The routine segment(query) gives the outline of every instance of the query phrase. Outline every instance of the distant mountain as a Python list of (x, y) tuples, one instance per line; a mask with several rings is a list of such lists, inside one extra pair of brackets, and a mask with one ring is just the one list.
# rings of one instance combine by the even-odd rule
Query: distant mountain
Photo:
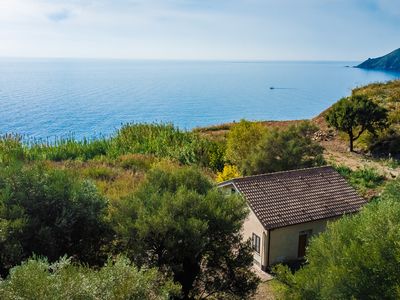
[(373, 69), (381, 70), (396, 71), (400, 71), (400, 48), (384, 56), (372, 59), (370, 58), (359, 65), (355, 67), (358, 67), (356, 68)]

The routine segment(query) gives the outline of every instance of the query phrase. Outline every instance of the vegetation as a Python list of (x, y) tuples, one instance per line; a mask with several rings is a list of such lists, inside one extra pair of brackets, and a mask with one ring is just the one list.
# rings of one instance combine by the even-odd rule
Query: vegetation
[(107, 241), (109, 229), (105, 221), (107, 202), (105, 198), (101, 196), (94, 185), (89, 182), (76, 180), (73, 176), (69, 176), (68, 172), (46, 168), (42, 166), (33, 166), (16, 164), (0, 169), (0, 274), (5, 276), (10, 268), (22, 262), (34, 253), (48, 257), (51, 261), (55, 261), (61, 256), (66, 255), (73, 256), (80, 261), (91, 264), (96, 264), (102, 261), (102, 245)]
[(278, 278), (286, 285), (285, 292), (285, 298), (290, 299), (396, 299), (400, 298), (399, 289), (399, 269), (400, 211), (400, 181), (398, 180), (389, 184), (380, 198), (366, 206), (359, 214), (348, 216), (329, 224), (327, 230), (311, 241), (307, 253), (307, 260), (308, 264), (294, 274), (286, 267), (281, 266), (277, 267)]
[(378, 129), (382, 129), (386, 127), (387, 117), (387, 110), (371, 101), (366, 95), (354, 95), (350, 97), (342, 99), (333, 105), (326, 114), (326, 120), (330, 126), (332, 126), (338, 130), (345, 132), (348, 136), (349, 140), (349, 149), (352, 153), (354, 149), (354, 142), (366, 131), (374, 135)]
[(370, 58), (357, 66), (358, 68), (371, 69), (383, 70), (394, 71), (400, 71), (400, 49), (397, 49), (388, 54), (381, 57), (376, 58), (372, 59)]
[(400, 80), (396, 81), (392, 81), (385, 83), (375, 83), (353, 90), (353, 95), (362, 95), (366, 96), (380, 106), (384, 107), (388, 112), (388, 125), (387, 129), (379, 132), (377, 136), (371, 136), (366, 133), (361, 146), (364, 146), (370, 150), (374, 156), (382, 156), (386, 157), (388, 156), (400, 158)]
[(120, 129), (110, 138), (101, 138), (92, 140), (58, 139), (52, 142), (43, 143), (39, 141), (34, 141), (27, 144), (22, 143), (22, 138), (18, 136), (6, 136), (0, 139), (0, 156), (1, 160), (7, 160), (9, 155), (30, 161), (41, 160), (61, 161), (70, 160), (78, 160), (85, 161), (104, 156), (112, 158), (116, 158), (122, 155), (131, 154), (140, 154), (153, 155), (159, 158), (171, 159), (183, 164), (207, 167), (215, 171), (222, 170), (224, 165), (224, 155), (225, 149), (224, 144), (215, 142), (202, 137), (198, 134), (193, 132), (181, 131), (172, 125), (168, 124), (126, 124)]
[(377, 172), (375, 169), (367, 168), (360, 169), (354, 171), (349, 168), (345, 166), (339, 166), (335, 168), (342, 176), (346, 178), (349, 183), (361, 194), (367, 197), (369, 192), (375, 191), (385, 183), (385, 177)]
[(175, 281), (180, 283), (184, 299), (203, 299), (211, 295), (219, 299), (243, 299), (255, 292), (259, 279), (250, 270), (253, 261), (252, 252), (249, 241), (243, 242), (241, 234), (241, 226), (248, 213), (245, 203), (242, 199), (236, 196), (227, 196), (215, 189), (209, 180), (196, 170), (191, 168), (182, 169), (155, 169), (150, 172), (147, 179), (139, 189), (131, 196), (121, 201), (121, 208), (116, 218), (116, 230), (120, 237), (120, 247), (125, 250), (127, 255), (139, 265), (148, 265), (172, 273)]
[(82, 265), (76, 265), (72, 264), (71, 259), (63, 258), (58, 261), (51, 264), (45, 259), (35, 258), (31, 259), (12, 269), (9, 278), (0, 282), (0, 298), (4, 300), (25, 299), (58, 300), (69, 299), (87, 299), (116, 300), (135, 299), (139, 300), (146, 299), (152, 300), (161, 299), (169, 299), (173, 296), (179, 295), (179, 286), (175, 284), (170, 280), (165, 278), (154, 269), (139, 269), (133, 265), (126, 258), (118, 257), (115, 262), (109, 261), (100, 270), (94, 270)]
[(223, 152), (222, 145), (210, 141), (193, 132), (183, 132), (172, 125), (156, 124), (127, 124), (120, 129), (111, 141), (111, 145), (110, 154), (117, 156), (123, 154), (131, 153), (152, 154), (158, 157), (173, 159), (185, 164), (195, 164), (200, 166), (209, 167), (214, 170), (221, 170), (224, 164), (223, 159)]
[[(11, 135), (0, 137), (0, 272), (4, 280), (0, 282), (0, 299), (156, 299), (246, 299), (253, 295), (259, 281), (251, 271), (253, 258), (249, 242), (241, 240), (240, 228), (248, 213), (243, 200), (234, 195), (226, 195), (215, 189), (213, 179), (219, 182), (240, 176), (316, 166), (324, 163), (322, 145), (326, 146), (336, 136), (327, 136), (326, 140), (315, 141), (327, 124), (320, 117), (321, 122), (313, 120), (322, 130), (307, 122), (270, 122), (258, 123), (246, 121), (211, 128), (207, 130), (182, 131), (169, 124), (127, 124), (110, 137), (91, 140), (60, 139), (50, 142), (30, 141)], [(380, 129), (383, 119), (363, 130), (359, 115), (352, 131), (357, 138), (355, 146), (390, 158), (375, 160), (379, 167), (391, 167), (388, 179), (381, 175), (381, 168), (357, 168), (349, 163), (336, 168), (363, 196), (375, 199), (360, 215), (347, 217), (329, 227), (328, 232), (312, 241), (307, 257), (309, 264), (294, 275), (280, 266), (279, 274), (284, 297), (313, 299), (334, 298), (369, 298), (365, 295), (370, 281), (378, 282), (371, 295), (379, 298), (378, 289), (386, 291), (381, 298), (397, 295), (395, 290), (396, 264), (388, 261), (397, 262), (398, 201), (400, 182), (396, 181), (387, 185), (384, 193), (378, 197), (391, 175), (396, 177), (400, 147), (400, 80), (383, 84), (375, 84), (353, 90), (353, 98), (342, 100), (349, 102), (360, 98), (355, 110), (365, 118), (364, 111), (387, 112), (387, 129)], [(342, 156), (360, 158), (365, 156), (347, 153)]]
[(237, 167), (232, 165), (225, 165), (223, 171), (217, 173), (216, 181), (219, 182), (221, 182), (235, 178), (237, 178), (241, 176), (241, 175)]
[(259, 124), (250, 122), (242, 119), (239, 123), (234, 125), (229, 132), (227, 139), (226, 154), (226, 159), (229, 163), (237, 166), (240, 170), (244, 171), (244, 162), (248, 159), (256, 145), (258, 145), (263, 138), (266, 132), (266, 128)]
[(250, 156), (244, 160), (243, 174), (248, 175), (259, 174), (300, 168), (317, 166), (324, 163), (323, 156), (323, 148), (318, 144), (312, 140), (312, 134), (318, 129), (306, 121), (298, 125), (293, 125), (284, 130), (274, 129), (269, 130), (265, 136), (255, 148)]

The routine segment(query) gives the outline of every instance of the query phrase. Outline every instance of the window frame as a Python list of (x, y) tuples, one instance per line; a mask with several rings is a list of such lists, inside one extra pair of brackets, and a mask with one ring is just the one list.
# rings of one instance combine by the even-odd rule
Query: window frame
[(252, 233), (252, 237), (251, 244), (252, 248), (256, 253), (260, 254), (261, 246), (261, 237), (254, 233)]

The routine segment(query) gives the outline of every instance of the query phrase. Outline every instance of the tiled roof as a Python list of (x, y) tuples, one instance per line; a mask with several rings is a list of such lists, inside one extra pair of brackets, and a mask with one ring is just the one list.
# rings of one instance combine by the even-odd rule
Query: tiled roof
[(254, 212), (266, 229), (271, 229), (283, 227), (291, 225), (340, 216), (347, 213), (353, 213), (359, 211), (362, 206), (366, 204), (366, 200), (359, 196), (356, 192), (334, 168), (329, 167), (321, 167), (274, 173), (238, 178), (219, 184), (222, 186), (233, 183), (236, 188), (245, 198)]

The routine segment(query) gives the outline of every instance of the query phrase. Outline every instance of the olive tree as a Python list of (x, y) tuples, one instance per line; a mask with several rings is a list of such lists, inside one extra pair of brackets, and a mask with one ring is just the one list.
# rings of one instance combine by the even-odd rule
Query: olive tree
[(241, 228), (244, 221), (248, 214), (248, 210), (243, 199), (237, 196), (229, 196), (213, 187), (212, 183), (200, 172), (191, 168), (169, 170), (161, 169), (154, 169), (149, 173), (146, 181), (133, 195), (122, 200), (115, 218), (115, 227), (120, 239), (121, 249), (125, 250), (126, 254), (139, 265), (145, 265), (156, 267), (165, 272), (171, 272), (175, 281), (182, 286), (182, 299), (202, 299), (212, 296), (218, 299), (243, 299), (255, 292), (259, 279), (252, 273), (251, 268), (253, 262), (252, 250), (248, 241), (242, 241)]
[(338, 130), (347, 133), (349, 140), (349, 150), (354, 151), (354, 143), (364, 132), (368, 131), (373, 134), (375, 134), (377, 129), (381, 129), (387, 126), (387, 110), (372, 101), (366, 95), (354, 95), (347, 98), (343, 98), (336, 103), (330, 108), (325, 117), (328, 124)]

